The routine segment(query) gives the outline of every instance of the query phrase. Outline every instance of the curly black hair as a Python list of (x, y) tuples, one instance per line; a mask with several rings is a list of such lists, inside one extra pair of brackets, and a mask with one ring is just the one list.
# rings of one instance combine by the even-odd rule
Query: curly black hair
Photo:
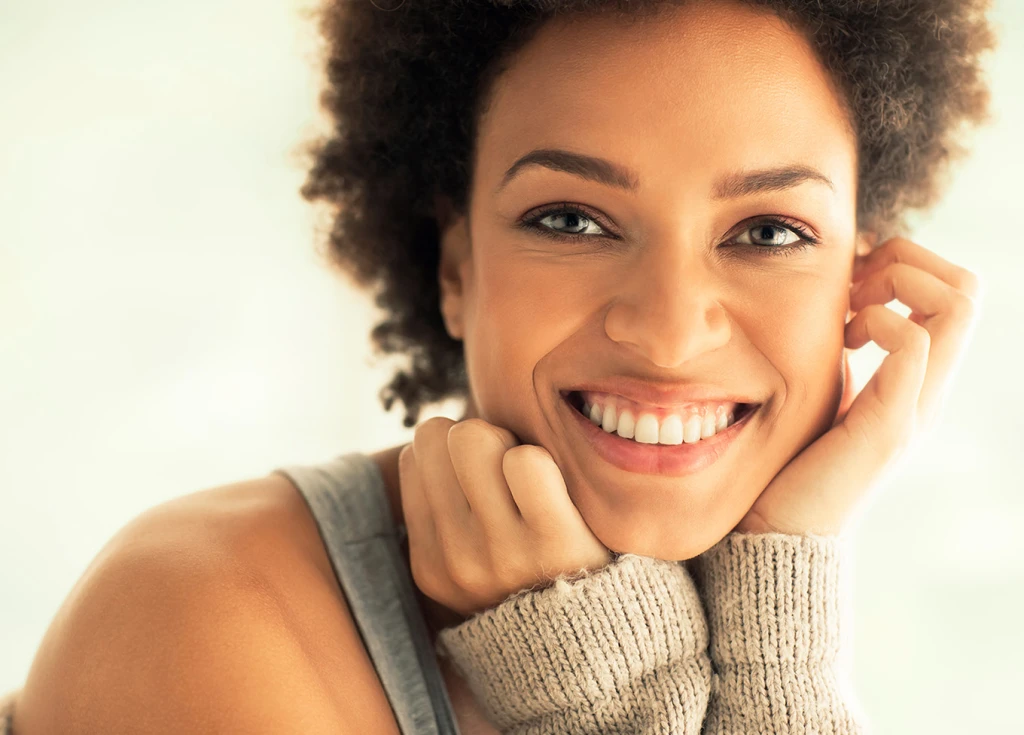
[[(370, 333), (377, 354), (402, 354), (410, 360), (378, 393), (386, 411), (399, 399), (405, 406), (404, 426), (414, 426), (423, 405), (466, 395), (468, 389), (462, 342), (448, 336), (439, 309), (437, 196), (445, 196), (459, 213), (465, 213), (475, 153), (475, 129), (493, 83), (511, 57), (554, 15), (602, 10), (633, 15), (685, 0), (325, 0), (315, 13), (326, 50), (326, 85), (320, 100), (332, 123), (332, 133), (308, 144), (309, 172), (300, 192), (308, 202), (326, 201), (333, 220), (326, 242), (329, 260), (363, 288), (371, 288), (385, 316)], [(879, 242), (905, 228), (905, 212), (933, 206), (947, 183), (948, 163), (967, 152), (960, 138), (965, 128), (989, 119), (989, 93), (980, 61), (997, 43), (987, 17), (990, 0), (740, 0), (751, 6), (771, 11), (805, 34), (842, 93), (859, 144), (858, 230), (879, 233)]]

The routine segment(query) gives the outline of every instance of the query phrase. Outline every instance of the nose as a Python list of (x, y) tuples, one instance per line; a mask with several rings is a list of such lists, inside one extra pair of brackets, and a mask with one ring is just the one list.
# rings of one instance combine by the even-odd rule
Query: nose
[(725, 345), (730, 338), (731, 329), (728, 315), (717, 299), (713, 278), (698, 254), (688, 253), (676, 243), (671, 246), (659, 244), (639, 256), (623, 279), (605, 316), (605, 331), (609, 338), (642, 355), (659, 367), (672, 368)]

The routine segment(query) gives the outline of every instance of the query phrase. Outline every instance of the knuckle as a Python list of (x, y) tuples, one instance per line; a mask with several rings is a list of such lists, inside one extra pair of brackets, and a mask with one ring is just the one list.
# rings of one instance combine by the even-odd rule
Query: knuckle
[(455, 437), (472, 436), (478, 435), (485, 431), (488, 424), (480, 418), (470, 418), (457, 422), (449, 428), (449, 436)]
[(905, 323), (905, 340), (914, 351), (920, 354), (927, 354), (930, 348), (931, 336), (926, 328), (908, 320)]
[(453, 423), (452, 420), (445, 417), (432, 417), (417, 426), (414, 434), (413, 443), (417, 449), (425, 449), (429, 446), (432, 446), (444, 440), (449, 427)]
[(956, 280), (955, 288), (963, 292), (969, 297), (973, 299), (977, 297), (981, 289), (981, 279), (977, 274), (965, 268), (959, 268)]
[(518, 466), (529, 465), (534, 465), (553, 460), (549, 452), (544, 448), (537, 445), (521, 444), (508, 449), (503, 456), (503, 466), (507, 467), (512, 464), (518, 464)]
[(411, 550), (409, 563), (411, 575), (420, 590), (432, 598), (437, 599), (446, 594), (451, 585), (450, 579), (445, 569), (437, 564), (435, 555), (426, 553), (421, 548), (417, 547)]
[(448, 562), (447, 567), (447, 575), (454, 585), (474, 597), (481, 597), (493, 586), (492, 575), (471, 559), (463, 558), (456, 563)]
[(418, 426), (417, 433), (422, 433), (430, 435), (444, 435), (455, 422), (449, 418), (441, 416), (436, 416), (428, 419)]
[(975, 313), (975, 303), (971, 298), (961, 293), (957, 293), (953, 298), (950, 305), (950, 313), (954, 320), (960, 322), (969, 322), (973, 317)]
[(513, 439), (510, 432), (478, 418), (470, 418), (453, 424), (448, 431), (448, 437), (449, 441), (472, 443), (489, 443), (504, 446), (509, 446), (513, 444)]

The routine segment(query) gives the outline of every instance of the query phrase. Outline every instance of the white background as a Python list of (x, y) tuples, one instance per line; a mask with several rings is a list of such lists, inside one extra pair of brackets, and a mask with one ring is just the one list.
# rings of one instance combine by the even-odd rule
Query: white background
[[(75, 581), (108, 538), (140, 511), (177, 495), (265, 474), (278, 465), (324, 461), (345, 450), (371, 451), (409, 439), (397, 411), (386, 415), (375, 398), (388, 366), (371, 367), (368, 335), (373, 313), (367, 300), (326, 269), (316, 255), (315, 211), (297, 194), (305, 172), (296, 152), (318, 128), (316, 31), (296, 3), (195, 0), (168, 2), (10, 0), (0, 5), (0, 693), (20, 685), (48, 623)], [(1022, 482), (1021, 277), (1024, 259), (1019, 182), (1024, 171), (1024, 2), (1003, 0), (996, 10), (1003, 44), (990, 63), (995, 121), (975, 138), (973, 158), (958, 168), (944, 204), (921, 221), (913, 239), (982, 275), (987, 287), (981, 321), (940, 424), (896, 472), (856, 535), (854, 686), (878, 733), (981, 733), (1024, 723), (1019, 698), (1024, 686)], [(870, 345), (855, 363), (858, 384), (865, 382), (881, 353)]]

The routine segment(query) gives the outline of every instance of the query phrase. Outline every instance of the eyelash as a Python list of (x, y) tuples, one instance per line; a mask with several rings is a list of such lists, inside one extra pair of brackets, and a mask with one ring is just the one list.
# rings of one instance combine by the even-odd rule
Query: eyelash
[[(805, 226), (790, 218), (777, 215), (769, 215), (749, 219), (737, 235), (759, 226), (769, 226), (790, 230), (800, 238), (797, 242), (782, 246), (769, 246), (740, 244), (736, 246), (758, 251), (769, 257), (788, 256), (820, 244), (821, 240), (810, 233)], [(598, 239), (618, 239), (604, 235), (589, 235), (577, 233), (564, 233), (540, 224), (539, 221), (551, 215), (574, 214), (593, 222), (603, 229), (609, 229), (596, 217), (580, 206), (566, 202), (546, 209), (521, 221), (520, 226), (556, 240), (580, 241)]]

